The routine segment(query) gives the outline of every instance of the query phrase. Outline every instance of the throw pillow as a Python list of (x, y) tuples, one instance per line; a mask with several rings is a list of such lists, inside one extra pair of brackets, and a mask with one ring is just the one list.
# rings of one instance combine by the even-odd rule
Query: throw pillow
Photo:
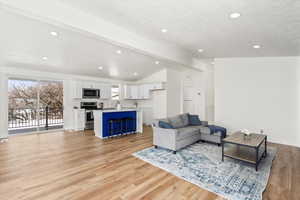
[(182, 120), (180, 115), (177, 115), (177, 116), (169, 118), (168, 117), (169, 122), (173, 127), (173, 128), (177, 129), (175, 128), (180, 128), (184, 127), (184, 124)]
[(159, 121), (159, 124), (158, 124), (160, 128), (171, 129), (173, 129), (172, 125), (170, 123), (163, 121)]
[(189, 115), (189, 125), (196, 126), (202, 125), (201, 124), (201, 122), (198, 115)]
[(187, 113), (183, 114), (182, 113), (181, 117), (183, 124), (185, 127), (189, 125), (189, 114)]

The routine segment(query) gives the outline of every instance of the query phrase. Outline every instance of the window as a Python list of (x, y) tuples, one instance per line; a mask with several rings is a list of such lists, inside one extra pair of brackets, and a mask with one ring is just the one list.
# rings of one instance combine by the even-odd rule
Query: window
[(120, 86), (118, 85), (113, 85), (111, 89), (111, 91), (112, 97), (111, 95), (112, 99), (113, 100), (120, 100)]
[(14, 134), (37, 131), (53, 129), (58, 129), (63, 128), (63, 82), (61, 81), (32, 80), (20, 79), (8, 79), (8, 128), (9, 134)]

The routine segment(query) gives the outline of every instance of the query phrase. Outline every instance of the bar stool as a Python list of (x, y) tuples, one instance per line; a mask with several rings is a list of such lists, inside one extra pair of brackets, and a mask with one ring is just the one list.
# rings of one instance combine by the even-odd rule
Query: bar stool
[(110, 137), (114, 135), (117, 135), (122, 133), (122, 120), (120, 119), (110, 119), (109, 122), (109, 135)]
[(128, 133), (132, 131), (132, 118), (128, 117), (126, 117), (122, 119), (122, 132), (124, 133)]
[(135, 125), (136, 121), (134, 118), (129, 118), (128, 121), (128, 125), (129, 123), (128, 128), (128, 132), (135, 132), (136, 130), (136, 123)]

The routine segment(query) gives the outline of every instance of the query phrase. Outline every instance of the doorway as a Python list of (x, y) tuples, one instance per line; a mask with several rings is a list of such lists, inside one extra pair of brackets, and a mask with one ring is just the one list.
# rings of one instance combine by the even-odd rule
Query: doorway
[(205, 109), (204, 107), (205, 103), (204, 99), (204, 95), (201, 88), (198, 86), (197, 88), (197, 84), (193, 82), (192, 78), (188, 77), (186, 78), (185, 78), (182, 84), (183, 86), (182, 90), (183, 94), (182, 96), (183, 98), (183, 103), (182, 107), (183, 113), (187, 113), (199, 115), (201, 119), (205, 119)]
[(41, 131), (60, 129), (63, 128), (64, 123), (63, 118), (63, 81), (34, 80), (24, 79), (12, 78), (8, 80), (8, 134), (18, 134)]

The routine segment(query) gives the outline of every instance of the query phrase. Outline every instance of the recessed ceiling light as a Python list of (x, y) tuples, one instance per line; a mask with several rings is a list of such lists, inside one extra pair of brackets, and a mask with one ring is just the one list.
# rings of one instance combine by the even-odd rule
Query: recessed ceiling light
[(48, 57), (42, 57), (43, 60), (48, 60)]
[(134, 76), (138, 76), (138, 73), (136, 72), (133, 73)]
[(57, 35), (58, 37), (58, 33), (54, 31), (50, 32), (51, 35), (56, 37)]
[(100, 70), (103, 70), (103, 67), (101, 66), (97, 68)]
[(211, 62), (212, 65), (216, 64), (214, 63), (216, 62)]
[(204, 50), (202, 49), (198, 49), (198, 52), (202, 53)]
[(262, 47), (259, 45), (253, 45), (254, 50), (255, 49), (258, 49)]
[(230, 16), (231, 19), (235, 19), (240, 17), (242, 15), (240, 13), (234, 12), (236, 13), (231, 13)]
[(158, 65), (161, 63), (159, 61), (155, 61), (155, 64)]
[(168, 32), (168, 30), (166, 29), (161, 29), (161, 32), (164, 33)]
[(117, 50), (116, 53), (118, 54), (122, 54), (122, 51), (121, 50)]

